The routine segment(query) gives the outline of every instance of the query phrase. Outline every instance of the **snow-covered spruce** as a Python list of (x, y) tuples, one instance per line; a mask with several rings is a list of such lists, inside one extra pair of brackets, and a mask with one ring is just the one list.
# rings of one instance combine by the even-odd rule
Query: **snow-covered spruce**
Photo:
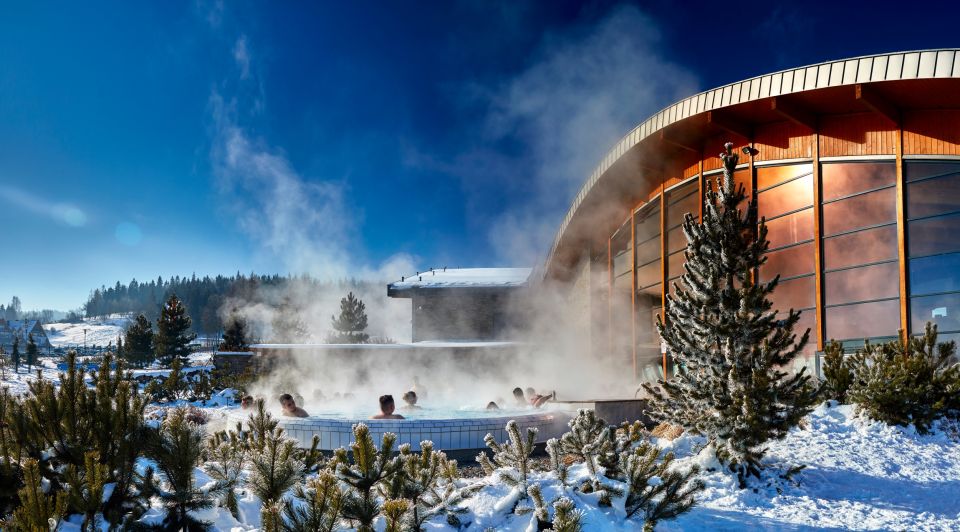
[(758, 221), (755, 201), (746, 201), (744, 187), (735, 183), (733, 174), (739, 159), (728, 142), (722, 155), (723, 173), (715, 190), (709, 186), (705, 195), (702, 224), (687, 214), (682, 228), (688, 241), (683, 282), (675, 284), (675, 295), (667, 295), (665, 320), (658, 319), (657, 328), (675, 364), (677, 375), (656, 385), (643, 385), (650, 396), (651, 416), (708, 438), (721, 461), (738, 474), (742, 487), (749, 476), (759, 477), (765, 446), (771, 439), (783, 438), (817, 403), (818, 389), (803, 370), (793, 374), (782, 371), (802, 350), (809, 339), (809, 329), (797, 340), (793, 330), (801, 314), (791, 309), (783, 316), (771, 307), (770, 295), (778, 285), (779, 276), (767, 282), (755, 282), (755, 274), (766, 260), (767, 229), (762, 219)]

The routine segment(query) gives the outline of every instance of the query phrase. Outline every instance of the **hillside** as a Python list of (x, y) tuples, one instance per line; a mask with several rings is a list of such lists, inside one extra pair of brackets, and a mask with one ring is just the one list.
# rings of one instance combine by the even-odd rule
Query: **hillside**
[(53, 347), (70, 347), (84, 344), (84, 332), (86, 329), (86, 346), (92, 346), (96, 345), (103, 346), (116, 341), (118, 335), (122, 335), (131, 321), (129, 316), (116, 314), (103, 318), (88, 318), (78, 323), (52, 323), (44, 326), (49, 339)]

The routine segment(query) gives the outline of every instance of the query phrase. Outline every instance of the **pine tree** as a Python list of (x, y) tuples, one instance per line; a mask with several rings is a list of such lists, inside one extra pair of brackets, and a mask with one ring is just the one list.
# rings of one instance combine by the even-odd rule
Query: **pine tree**
[(247, 337), (247, 325), (245, 320), (238, 316), (232, 316), (229, 320), (221, 342), (219, 348), (221, 351), (234, 352), (244, 352), (249, 350), (249, 341)]
[(423, 529), (424, 522), (436, 515), (443, 509), (436, 506), (434, 498), (430, 497), (439, 487), (448, 461), (444, 453), (433, 449), (433, 441), (424, 441), (420, 443), (421, 451), (418, 455), (412, 452), (409, 443), (400, 446), (398, 455), (400, 466), (389, 482), (385, 482), (381, 491), (387, 499), (401, 499), (409, 502), (408, 513), (406, 518), (407, 530), (418, 532)]
[(355, 297), (351, 290), (347, 296), (341, 299), (339, 316), (331, 316), (331, 326), (336, 332), (330, 336), (329, 343), (366, 343), (369, 339), (369, 335), (364, 332), (369, 324), (363, 301)]
[(187, 420), (185, 409), (178, 408), (170, 410), (160, 430), (154, 433), (147, 448), (147, 455), (155, 461), (164, 481), (162, 485), (152, 482), (147, 491), (155, 493), (164, 504), (166, 511), (162, 524), (165, 530), (181, 530), (196, 531), (209, 529), (209, 524), (194, 517), (191, 512), (211, 507), (213, 502), (208, 494), (196, 487), (194, 480), (194, 469), (202, 456), (203, 444), (203, 433), (201, 429)]
[(272, 330), (273, 341), (277, 343), (296, 343), (301, 342), (308, 338), (309, 334), (306, 325), (300, 318), (300, 312), (289, 300), (285, 300), (276, 310), (274, 317), (271, 324)]
[(8, 358), (2, 346), (0, 346), (0, 379), (6, 380), (6, 371), (9, 363)]
[(845, 358), (842, 346), (839, 342), (831, 341), (824, 350), (823, 364), (823, 390), (825, 398), (835, 400), (842, 404), (846, 404), (848, 391), (853, 381), (853, 371), (850, 363)]
[(661, 456), (660, 450), (655, 444), (645, 441), (635, 448), (624, 451), (620, 456), (621, 463), (620, 468), (624, 473), (627, 486), (627, 495), (624, 505), (627, 518), (639, 514), (644, 517), (644, 532), (653, 532), (656, 524), (661, 520), (673, 518), (688, 511), (695, 503), (694, 495), (703, 489), (703, 482), (692, 479), (698, 472), (696, 465), (684, 473), (671, 467), (674, 457), (671, 452)]
[(349, 487), (344, 497), (342, 513), (343, 517), (356, 521), (358, 525), (357, 532), (372, 532), (374, 521), (381, 511), (381, 506), (376, 496), (375, 487), (381, 482), (388, 481), (398, 470), (401, 464), (397, 458), (391, 458), (396, 437), (392, 432), (383, 434), (380, 449), (376, 446), (366, 424), (359, 423), (353, 426), (354, 441), (350, 446), (352, 461), (348, 456), (347, 450), (341, 447), (335, 451), (336, 468), (335, 472), (338, 479)]
[(117, 339), (116, 355), (118, 359), (125, 359), (125, 351), (122, 336), (118, 334)]
[(20, 342), (18, 337), (14, 335), (12, 346), (11, 356), (11, 360), (14, 366), (14, 372), (19, 373), (20, 356), (19, 345)]
[(188, 362), (188, 357), (190, 353), (189, 344), (196, 338), (196, 334), (189, 333), (192, 323), (182, 302), (175, 294), (171, 294), (161, 311), (161, 314), (157, 321), (157, 332), (155, 338), (155, 350), (157, 358), (163, 363), (168, 365), (177, 357), (185, 366)]
[[(530, 457), (534, 449), (534, 444), (537, 428), (528, 428), (526, 437), (522, 436), (519, 427), (514, 420), (510, 420), (505, 427), (509, 439), (502, 444), (498, 443), (490, 433), (486, 435), (484, 441), (492, 452), (492, 459), (482, 452), (477, 457), (477, 461), (488, 476), (496, 474), (498, 479), (506, 485), (514, 488), (514, 493), (519, 501), (527, 497), (528, 480), (532, 466)], [(514, 509), (519, 512), (524, 510), (518, 504)]]
[(335, 532), (343, 502), (343, 494), (338, 484), (336, 476), (328, 470), (324, 470), (315, 478), (309, 481), (305, 487), (297, 487), (294, 496), (304, 502), (300, 506), (288, 501), (284, 509), (285, 522), (283, 529), (289, 532)]
[(65, 493), (47, 494), (42, 487), (42, 479), (37, 462), (29, 459), (24, 469), (24, 486), (19, 492), (20, 505), (14, 510), (11, 530), (35, 531), (56, 530), (58, 524), (67, 511), (67, 498)]
[(154, 360), (154, 349), (153, 342), (154, 336), (152, 324), (142, 312), (126, 330), (126, 347), (125, 358), (135, 367), (144, 367)]
[(234, 518), (240, 520), (239, 505), (236, 490), (240, 483), (242, 474), (247, 460), (247, 445), (246, 438), (238, 423), (237, 430), (222, 431), (214, 433), (207, 445), (205, 455), (204, 469), (217, 484), (210, 492), (218, 495), (220, 505), (228, 509)]
[(702, 224), (687, 213), (683, 226), (688, 242), (682, 284), (675, 285), (676, 295), (667, 296), (666, 320), (658, 320), (657, 328), (678, 368), (673, 379), (644, 387), (650, 395), (650, 414), (656, 421), (667, 421), (704, 436), (714, 445), (719, 459), (737, 473), (743, 488), (749, 475), (759, 476), (765, 441), (782, 438), (813, 408), (819, 392), (803, 369), (792, 375), (780, 370), (801, 353), (809, 338), (809, 329), (798, 341), (793, 330), (801, 314), (791, 309), (785, 316), (778, 316), (768, 298), (779, 282), (779, 276), (768, 282), (754, 282), (757, 271), (766, 260), (765, 253), (769, 245), (764, 219), (757, 221), (755, 202), (748, 202), (745, 210), (741, 208), (746, 196), (743, 186), (735, 185), (733, 173), (739, 159), (728, 142), (722, 155), (723, 175), (714, 191), (712, 186), (707, 189)]
[(32, 366), (36, 364), (39, 353), (38, 347), (33, 337), (32, 333), (28, 333), (28, 341), (26, 351), (26, 362), (28, 366), (28, 372), (32, 370)]
[(956, 345), (953, 341), (937, 343), (937, 326), (928, 323), (923, 336), (908, 338), (902, 330), (898, 339), (884, 344), (874, 345), (868, 344), (853, 356), (851, 362), (854, 378), (848, 393), (849, 399), (870, 418), (892, 425), (913, 425), (919, 433), (924, 434), (930, 431), (934, 422), (943, 417), (960, 418), (960, 365), (955, 362)]

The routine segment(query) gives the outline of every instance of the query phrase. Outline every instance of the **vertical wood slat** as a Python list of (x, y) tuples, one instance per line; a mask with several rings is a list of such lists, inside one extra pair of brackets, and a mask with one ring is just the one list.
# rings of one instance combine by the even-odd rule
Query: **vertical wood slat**
[(630, 225), (631, 243), (630, 245), (631, 253), (631, 335), (632, 341), (631, 348), (634, 380), (638, 377), (637, 344), (637, 335), (636, 326), (637, 322), (636, 299), (637, 288), (636, 255), (636, 229), (635, 224), (636, 218), (634, 209), (631, 209), (629, 221)]
[(608, 241), (607, 249), (608, 255), (608, 316), (607, 320), (608, 330), (608, 347), (607, 352), (610, 353), (614, 347), (614, 337), (613, 304), (613, 285), (612, 252), (612, 236)]
[(909, 301), (908, 296), (907, 256), (906, 249), (905, 190), (903, 167), (903, 131), (902, 122), (897, 125), (895, 146), (896, 154), (896, 206), (899, 273), (900, 317), (901, 327), (906, 333), (907, 337), (911, 334), (908, 310)]
[[(664, 187), (661, 183), (660, 192), (660, 232), (661, 282), (661, 318), (666, 323), (666, 311), (667, 307), (666, 294), (668, 293), (667, 280), (667, 264), (666, 251), (667, 247), (665, 226), (666, 222), (666, 205), (665, 198)], [(668, 366), (667, 353), (662, 352), (663, 375), (666, 380), (668, 376), (667, 371)]]
[(814, 247), (815, 269), (815, 338), (817, 350), (821, 352), (824, 348), (825, 328), (824, 318), (825, 316), (823, 292), (822, 219), (822, 197), (821, 176), (819, 147), (820, 143), (819, 131), (811, 132), (813, 149), (813, 176), (814, 198)]
[(704, 208), (704, 203), (705, 199), (704, 194), (703, 161), (702, 153), (701, 152), (701, 157), (698, 163), (698, 175), (699, 205), (698, 220), (701, 224), (703, 222)]

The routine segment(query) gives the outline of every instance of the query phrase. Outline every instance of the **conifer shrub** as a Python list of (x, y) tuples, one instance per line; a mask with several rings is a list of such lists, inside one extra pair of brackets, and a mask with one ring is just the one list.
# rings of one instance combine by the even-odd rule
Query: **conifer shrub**
[(702, 481), (693, 478), (699, 471), (696, 465), (684, 472), (671, 467), (674, 457), (672, 453), (661, 454), (660, 450), (651, 442), (643, 442), (638, 446), (620, 454), (620, 467), (623, 472), (627, 486), (624, 508), (628, 519), (635, 515), (642, 515), (644, 522), (644, 530), (652, 532), (659, 521), (676, 517), (690, 510), (695, 503), (695, 494), (704, 488)]
[(67, 512), (67, 494), (63, 492), (47, 493), (42, 486), (42, 478), (37, 461), (31, 459), (26, 462), (24, 469), (23, 487), (18, 492), (18, 505), (13, 512), (12, 518), (3, 524), (4, 529), (20, 532), (31, 532), (49, 530), (56, 530), (59, 523)]
[(194, 480), (194, 469), (198, 465), (203, 453), (204, 436), (202, 430), (196, 425), (187, 420), (185, 409), (178, 408), (170, 411), (159, 430), (152, 432), (147, 445), (147, 456), (155, 461), (163, 482), (158, 482), (151, 472), (144, 477), (143, 491), (160, 499), (166, 510), (162, 523), (163, 528), (169, 530), (209, 530), (209, 524), (192, 516), (191, 512), (212, 507), (213, 501), (210, 494), (198, 488)]
[(350, 446), (350, 454), (343, 446), (335, 451), (334, 464), (336, 478), (348, 487), (343, 499), (342, 516), (357, 523), (359, 532), (372, 532), (374, 521), (383, 509), (377, 497), (377, 486), (382, 482), (389, 482), (401, 467), (400, 459), (392, 457), (397, 436), (392, 433), (385, 433), (382, 438), (380, 448), (376, 446), (366, 424), (359, 423), (353, 426), (354, 441)]
[(297, 506), (288, 500), (284, 508), (284, 530), (291, 532), (334, 532), (337, 528), (343, 502), (343, 493), (339, 486), (336, 476), (330, 470), (322, 470), (318, 476), (311, 480), (304, 486), (298, 486), (295, 490), (295, 497), (304, 503)]
[[(508, 440), (501, 444), (490, 434), (486, 435), (484, 441), (492, 453), (492, 458), (485, 453), (480, 453), (477, 457), (477, 461), (487, 475), (495, 475), (504, 484), (513, 488), (518, 496), (518, 502), (527, 498), (528, 479), (531, 472), (531, 455), (534, 449), (534, 444), (537, 428), (528, 428), (526, 436), (522, 436), (519, 427), (515, 421), (511, 419), (506, 426)], [(518, 504), (514, 509), (523, 511), (523, 507)]]
[(852, 357), (853, 380), (848, 394), (851, 401), (870, 418), (892, 425), (914, 425), (920, 434), (929, 432), (933, 423), (942, 417), (960, 417), (960, 365), (953, 360), (956, 350), (955, 342), (937, 343), (937, 326), (928, 323), (924, 335), (919, 337), (907, 338), (901, 330), (899, 340), (877, 345), (867, 344)]
[(824, 398), (837, 401), (841, 404), (846, 404), (848, 400), (847, 394), (853, 382), (853, 370), (851, 362), (845, 357), (842, 346), (839, 342), (832, 341), (824, 348), (823, 367), (823, 390)]
[(218, 497), (218, 504), (228, 510), (234, 518), (240, 520), (238, 499), (236, 491), (240, 485), (248, 456), (246, 437), (238, 423), (237, 430), (226, 430), (214, 433), (207, 442), (204, 454), (204, 469), (216, 483), (211, 493)]
[[(136, 488), (136, 461), (142, 454), (148, 431), (144, 421), (145, 398), (138, 394), (122, 360), (114, 361), (110, 353), (104, 356), (97, 371), (91, 374), (92, 387), (86, 386), (84, 372), (76, 365), (76, 352), (67, 353), (67, 369), (59, 377), (59, 387), (42, 377), (29, 383), (29, 393), (23, 397), (14, 397), (0, 390), (0, 476), (15, 479), (12, 483), (0, 482), (0, 498), (7, 513), (17, 501), (9, 493), (21, 487), (22, 464), (33, 459), (51, 497), (64, 493), (67, 514), (81, 514), (88, 523), (101, 519), (115, 527), (136, 516), (143, 510)], [(102, 499), (94, 494), (107, 484), (112, 484), (112, 489)]]
[(687, 243), (682, 283), (674, 283), (675, 295), (668, 295), (664, 320), (658, 318), (657, 329), (675, 363), (676, 375), (655, 385), (643, 385), (649, 396), (649, 416), (656, 421), (673, 423), (692, 433), (705, 436), (714, 447), (718, 458), (737, 474), (743, 489), (749, 476), (759, 477), (766, 444), (770, 439), (781, 439), (815, 406), (820, 392), (803, 369), (793, 374), (783, 371), (803, 350), (809, 338), (809, 329), (798, 338), (793, 330), (801, 314), (791, 309), (780, 315), (769, 298), (779, 283), (779, 278), (757, 283), (754, 274), (766, 261), (767, 229), (763, 219), (757, 220), (756, 202), (747, 200), (743, 185), (736, 185), (733, 174), (739, 159), (730, 142), (720, 155), (724, 171), (715, 188), (710, 185), (705, 193), (702, 224), (687, 212), (683, 226)]
[(451, 526), (458, 526), (459, 520), (457, 515), (463, 511), (457, 506), (471, 493), (470, 489), (460, 489), (456, 484), (457, 477), (456, 462), (447, 459), (444, 453), (433, 449), (433, 442), (423, 440), (420, 453), (412, 453), (409, 443), (399, 447), (399, 467), (393, 476), (381, 483), (381, 492), (385, 498), (408, 501), (407, 510), (403, 517), (404, 529), (418, 532), (424, 529), (424, 523), (437, 515), (445, 514)]

